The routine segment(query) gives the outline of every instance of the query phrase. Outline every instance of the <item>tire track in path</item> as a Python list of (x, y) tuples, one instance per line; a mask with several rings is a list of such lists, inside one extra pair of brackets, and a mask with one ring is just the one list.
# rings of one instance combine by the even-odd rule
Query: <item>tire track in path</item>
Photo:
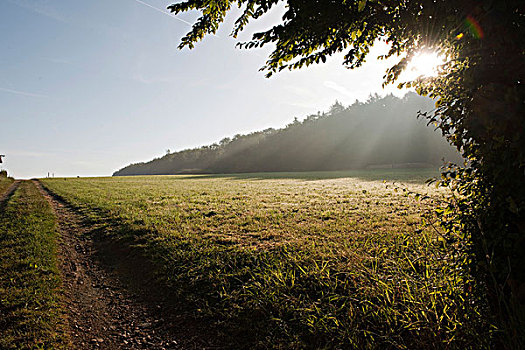
[(161, 305), (152, 306), (142, 302), (120, 281), (115, 272), (101, 263), (98, 255), (97, 244), (93, 241), (91, 228), (85, 224), (80, 215), (49, 193), (38, 181), (33, 181), (55, 211), (58, 220), (59, 240), (59, 266), (62, 276), (66, 310), (73, 349), (183, 349), (176, 338), (174, 330), (177, 326), (164, 319), (160, 311)]

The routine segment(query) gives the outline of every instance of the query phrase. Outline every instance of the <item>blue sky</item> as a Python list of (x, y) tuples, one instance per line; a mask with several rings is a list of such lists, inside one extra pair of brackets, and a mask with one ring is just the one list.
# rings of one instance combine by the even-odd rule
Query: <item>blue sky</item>
[[(173, 151), (213, 143), (227, 136), (273, 127), (282, 127), (297, 117), (301, 119), (310, 114), (326, 110), (337, 100), (346, 105), (358, 100), (365, 100), (370, 93), (402, 95), (406, 93), (391, 86), (384, 91), (381, 87), (382, 77), (389, 62), (374, 60), (375, 56), (385, 52), (385, 47), (376, 47), (366, 66), (354, 71), (341, 67), (342, 57), (333, 57), (325, 64), (297, 71), (281, 73), (267, 80), (259, 69), (264, 63), (268, 50), (242, 50), (235, 48), (236, 41), (229, 35), (235, 16), (229, 16), (216, 36), (209, 36), (193, 50), (177, 50), (180, 37), (187, 33), (197, 14), (187, 13), (175, 18), (163, 10), (172, 2), (160, 0), (2, 0), (0, 7), (0, 154), (7, 154), (3, 168), (17, 178), (44, 177), (48, 172), (60, 176), (105, 176), (132, 162), (146, 161), (164, 154), (167, 148)], [(247, 28), (240, 40), (249, 38), (249, 33), (266, 28), (280, 18), (278, 10)]]

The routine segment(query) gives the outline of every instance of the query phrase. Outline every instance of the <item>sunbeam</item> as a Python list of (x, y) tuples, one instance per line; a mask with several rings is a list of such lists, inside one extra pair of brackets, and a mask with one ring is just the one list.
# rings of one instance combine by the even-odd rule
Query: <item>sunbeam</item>
[(406, 80), (413, 80), (420, 77), (431, 77), (436, 76), (439, 72), (440, 67), (445, 63), (445, 58), (437, 52), (433, 51), (426, 51), (415, 54), (408, 64), (404, 75)]

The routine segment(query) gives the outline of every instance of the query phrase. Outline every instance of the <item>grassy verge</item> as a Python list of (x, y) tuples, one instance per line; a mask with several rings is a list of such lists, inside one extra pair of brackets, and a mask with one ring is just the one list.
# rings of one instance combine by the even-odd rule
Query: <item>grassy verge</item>
[[(443, 240), (421, 220), (421, 215), (427, 208), (403, 191), (395, 191), (376, 179), (379, 175), (374, 171), (372, 180), (340, 177), (318, 179), (317, 175), (300, 174), (300, 178), (257, 176), (200, 177), (183, 176), (81, 179), (45, 179), (45, 185), (91, 217), (93, 221), (112, 223), (106, 232), (109, 238), (138, 251), (156, 266), (151, 272), (179, 305), (186, 305), (193, 316), (214, 323), (217, 334), (230, 348), (375, 348), (420, 349), (481, 348), (485, 346), (483, 310), (474, 304), (469, 290), (464, 288), (464, 277), (450, 265), (452, 257)], [(426, 193), (437, 202), (443, 194), (417, 183), (406, 183), (410, 190)]]
[(27, 181), (21, 183), (19, 187), (0, 214), (0, 349), (49, 349), (66, 348), (66, 339), (63, 332), (62, 315), (59, 305), (59, 292), (60, 280), (56, 264), (56, 241), (55, 218), (49, 205), (32, 183)]
[(5, 193), (5, 192), (13, 182), (13, 179), (8, 177), (0, 176), (0, 196)]

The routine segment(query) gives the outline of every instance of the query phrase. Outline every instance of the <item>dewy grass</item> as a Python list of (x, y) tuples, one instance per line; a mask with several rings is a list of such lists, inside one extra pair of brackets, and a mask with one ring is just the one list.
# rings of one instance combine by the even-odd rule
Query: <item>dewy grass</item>
[(49, 349), (66, 348), (67, 342), (63, 329), (63, 316), (59, 303), (60, 280), (56, 264), (56, 242), (55, 219), (51, 208), (32, 183), (23, 181), (0, 214), (0, 349)]
[(157, 267), (152, 273), (180, 305), (186, 305), (193, 315), (214, 323), (217, 335), (232, 348), (437, 348), (484, 347), (484, 321), (464, 282), (465, 277), (450, 264), (452, 258), (437, 234), (422, 222), (421, 214), (444, 194), (419, 183), (401, 184), (411, 190), (426, 194), (431, 198), (426, 205), (380, 181), (380, 172), (375, 171), (369, 182), (364, 172), (357, 178), (301, 174), (295, 179), (291, 176), (260, 174), (220, 176), (172, 176), (82, 179), (45, 179), (43, 184), (97, 221), (111, 221), (121, 228), (108, 230), (108, 236), (141, 251)]

